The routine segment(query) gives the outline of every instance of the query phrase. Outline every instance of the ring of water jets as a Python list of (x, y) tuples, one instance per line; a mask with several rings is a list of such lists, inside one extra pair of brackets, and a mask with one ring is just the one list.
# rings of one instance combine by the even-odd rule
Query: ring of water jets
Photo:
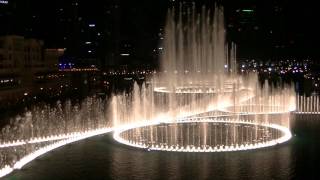
[(240, 100), (239, 105), (230, 103), (222, 105), (218, 105), (211, 110), (193, 114), (193, 112), (185, 116), (174, 119), (169, 115), (160, 117), (150, 121), (141, 121), (125, 125), (115, 129), (113, 138), (118, 142), (132, 147), (159, 151), (190, 152), (217, 152), (240, 151), (262, 148), (276, 145), (288, 141), (292, 136), (288, 124), (290, 113), (290, 108), (274, 103), (257, 103), (249, 102), (255, 96), (249, 95), (253, 91), (245, 88), (234, 92), (231, 88), (227, 88), (222, 92), (213, 91), (213, 86), (207, 87), (187, 86), (189, 87), (179, 87), (174, 90), (164, 87), (154, 88), (155, 93), (161, 93), (165, 95), (169, 95), (179, 96), (184, 95), (182, 99), (194, 95), (198, 97), (203, 93), (207, 98), (209, 93), (211, 97), (218, 96), (225, 93), (225, 98), (231, 96), (247, 94)]
[(167, 121), (159, 122), (160, 121), (147, 124), (142, 123), (117, 129), (114, 134), (114, 139), (120, 143), (130, 146), (149, 150), (184, 152), (216, 152), (239, 151), (262, 148), (276, 145), (287, 141), (292, 137), (290, 130), (286, 127), (275, 124), (263, 124), (251, 122), (250, 120), (240, 119), (234, 119), (230, 116), (208, 116), (206, 117), (197, 117), (182, 119), (171, 122)]
[(161, 63), (161, 71), (148, 79), (144, 86), (135, 84), (132, 92), (112, 95), (109, 100), (105, 101), (91, 97), (84, 101), (79, 105), (73, 106), (70, 102), (63, 105), (59, 103), (54, 107), (47, 106), (35, 108), (23, 116), (18, 118), (0, 131), (0, 177), (7, 175), (15, 169), (19, 169), (29, 162), (43, 154), (67, 144), (97, 135), (114, 132), (114, 138), (119, 142), (130, 146), (152, 150), (191, 152), (212, 152), (246, 150), (271, 146), (290, 140), (290, 111), (295, 110), (295, 93), (293, 87), (269, 87), (267, 82), (262, 88), (256, 74), (243, 76), (237, 72), (236, 51), (234, 45), (228, 46), (225, 40), (224, 16), (222, 7), (215, 7), (214, 12), (204, 6), (199, 14), (194, 6), (185, 9), (182, 5), (176, 13), (174, 8), (169, 10), (165, 33)]
[[(196, 12), (195, 6), (189, 7), (180, 6), (179, 9), (168, 9), (167, 23), (164, 29), (165, 37), (162, 43), (164, 47), (161, 59), (161, 73), (157, 76), (151, 78), (151, 88), (146, 87), (136, 92), (133, 103), (124, 107), (120, 105), (129, 103), (119, 97), (115, 102), (122, 102), (115, 106), (124, 108), (115, 114), (119, 114), (119, 119), (124, 120), (120, 124), (124, 123), (128, 125), (115, 130), (114, 137), (118, 142), (135, 147), (153, 150), (188, 152), (207, 152), (232, 151), (253, 149), (270, 146), (287, 141), (291, 136), (289, 128), (289, 115), (295, 102), (291, 100), (294, 93), (291, 88), (269, 88), (267, 83), (261, 88), (256, 74), (251, 74), (242, 75), (237, 73), (236, 50), (235, 45), (228, 46), (225, 39), (224, 16), (223, 8), (216, 6), (213, 12), (205, 7), (201, 9), (200, 13)], [(165, 112), (165, 117), (155, 118), (148, 112)], [(149, 117), (152, 121), (143, 121)], [(130, 118), (135, 117), (132, 124)], [(131, 109), (130, 113), (124, 111)]]

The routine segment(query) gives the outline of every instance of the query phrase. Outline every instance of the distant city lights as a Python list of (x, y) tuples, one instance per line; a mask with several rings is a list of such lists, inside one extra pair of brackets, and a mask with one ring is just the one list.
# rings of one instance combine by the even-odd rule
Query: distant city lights
[(6, 83), (13, 82), (13, 79), (2, 79), (1, 81), (0, 79), (0, 83)]
[(8, 1), (6, 0), (0, 0), (0, 4), (8, 4)]
[(99, 69), (95, 67), (93, 68), (75, 68), (63, 69), (59, 69), (60, 72), (82, 72), (95, 71), (99, 71)]
[(253, 10), (251, 9), (243, 9), (242, 12), (253, 12)]
[(93, 24), (89, 24), (89, 27), (95, 27), (97, 25)]
[(70, 69), (72, 69), (73, 68), (75, 64), (70, 62), (66, 63), (59, 63), (59, 70)]

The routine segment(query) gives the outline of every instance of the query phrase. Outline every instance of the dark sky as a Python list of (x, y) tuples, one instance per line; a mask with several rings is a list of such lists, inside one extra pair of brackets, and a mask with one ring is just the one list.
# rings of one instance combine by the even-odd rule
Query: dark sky
[[(110, 41), (116, 38), (119, 43), (127, 42), (133, 45), (137, 55), (142, 57), (158, 45), (158, 37), (159, 29), (163, 27), (165, 17), (167, 9), (173, 4), (166, 0), (141, 0), (137, 1), (129, 0), (103, 0), (99, 1), (69, 0), (57, 0), (53, 1), (33, 0), (10, 0), (17, 2), (20, 6), (19, 13), (21, 13), (22, 21), (17, 21), (13, 23), (21, 23), (28, 27), (34, 29), (31, 35), (45, 40), (48, 46), (61, 46), (61, 34), (69, 34), (74, 36), (75, 41), (82, 38), (82, 35), (75, 36), (74, 29), (68, 28), (58, 23), (60, 15), (58, 9), (63, 8), (64, 16), (71, 17), (75, 13), (83, 18), (88, 22), (91, 21), (98, 24), (99, 28), (103, 27), (107, 31), (111, 33), (108, 37), (104, 37), (103, 41)], [(277, 0), (270, 0), (266, 1), (258, 0), (219, 0), (225, 6), (226, 16), (226, 25), (231, 24), (235, 26), (227, 29), (231, 40), (239, 43), (239, 51), (241, 56), (284, 56), (319, 57), (319, 33), (318, 20), (319, 14), (317, 2), (309, 0), (303, 1)], [(252, 19), (249, 18), (250, 23), (246, 24), (238, 23), (242, 20), (242, 15), (236, 12), (237, 9), (254, 8), (254, 14)], [(213, 6), (214, 0), (197, 0), (196, 3), (200, 6), (204, 4)], [(110, 14), (106, 14), (107, 9), (116, 4), (119, 7)], [(71, 4), (77, 2), (80, 4), (76, 13)], [(30, 15), (36, 15), (37, 21), (30, 21)]]

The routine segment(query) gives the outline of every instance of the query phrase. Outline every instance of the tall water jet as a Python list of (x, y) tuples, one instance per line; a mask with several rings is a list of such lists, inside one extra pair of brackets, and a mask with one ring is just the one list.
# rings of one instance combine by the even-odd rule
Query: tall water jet
[[(139, 91), (142, 99), (148, 97), (142, 94), (147, 92), (149, 99), (155, 99), (147, 107), (157, 107), (152, 113), (152, 119), (142, 118), (137, 122), (133, 122), (128, 127), (115, 132), (114, 138), (122, 143), (137, 147), (173, 151), (193, 151), (203, 152), (239, 150), (250, 149), (269, 146), (286, 141), (292, 136), (289, 130), (290, 111), (295, 109), (295, 92), (291, 86), (277, 87), (269, 86), (267, 81), (262, 87), (258, 81), (257, 74), (250, 74), (242, 75), (237, 72), (236, 52), (235, 45), (228, 46), (225, 40), (224, 15), (222, 7), (216, 6), (212, 9), (203, 6), (198, 14), (195, 7), (186, 7), (181, 4), (178, 9), (173, 8), (168, 10), (167, 23), (165, 29), (165, 36), (163, 44), (163, 53), (161, 59), (161, 72), (155, 77), (150, 77), (152, 84), (149, 88), (142, 89), (135, 86), (131, 94), (136, 100)], [(140, 106), (133, 106), (131, 113), (141, 112)], [(134, 113), (125, 116), (135, 117)]]
[[(214, 152), (244, 150), (272, 146), (286, 141), (291, 138), (290, 125), (290, 112), (296, 109), (295, 101), (296, 97), (293, 87), (289, 86), (277, 87), (269, 86), (267, 81), (262, 87), (258, 81), (257, 74), (241, 74), (237, 71), (236, 48), (234, 44), (228, 45), (225, 38), (224, 17), (223, 8), (218, 6), (211, 8), (202, 7), (199, 13), (194, 6), (186, 7), (181, 5), (177, 10), (173, 8), (169, 10), (165, 29), (164, 50), (161, 60), (161, 72), (147, 79), (147, 83), (142, 84), (135, 83), (131, 92), (114, 94), (110, 99), (105, 101), (92, 96), (77, 104), (59, 102), (53, 106), (47, 105), (35, 107), (25, 114), (12, 120), (10, 124), (2, 129), (0, 135), (0, 177), (22, 166), (36, 157), (53, 149), (72, 142), (93, 136), (114, 131), (114, 138), (118, 141), (130, 146), (155, 150), (191, 152)], [(308, 113), (310, 109), (319, 111), (319, 98), (310, 98), (298, 97), (298, 109)], [(313, 103), (312, 107), (308, 103)]]

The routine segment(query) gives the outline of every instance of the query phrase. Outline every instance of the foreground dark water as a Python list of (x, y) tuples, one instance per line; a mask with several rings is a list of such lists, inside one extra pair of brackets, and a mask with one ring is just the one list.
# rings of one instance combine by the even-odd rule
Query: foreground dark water
[(318, 165), (320, 161), (320, 118), (317, 117), (318, 120), (298, 120), (293, 126), (293, 130), (295, 135), (290, 142), (274, 147), (257, 150), (241, 152), (215, 153), (183, 153), (161, 152), (148, 152), (144, 150), (140, 150), (121, 145), (113, 141), (111, 135), (107, 135), (96, 137), (79, 142), (74, 143), (58, 149), (41, 157), (27, 165), (21, 170), (17, 171), (4, 178), (9, 180), (18, 179), (34, 180), (79, 179), (260, 179), (320, 179), (320, 170)]

